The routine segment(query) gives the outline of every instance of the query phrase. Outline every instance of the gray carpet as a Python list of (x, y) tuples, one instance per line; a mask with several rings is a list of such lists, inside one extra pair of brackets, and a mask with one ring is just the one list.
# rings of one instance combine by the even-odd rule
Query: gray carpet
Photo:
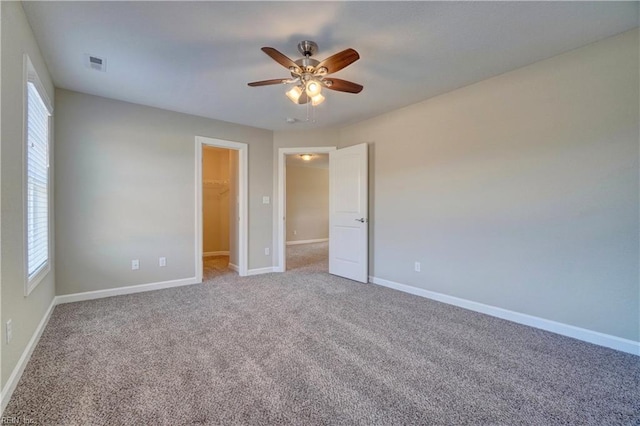
[(219, 274), (202, 285), (198, 285), (57, 306), (4, 415), (21, 417), (42, 425), (162, 425), (209, 424), (384, 425), (404, 424), (551, 425), (631, 425), (640, 423), (640, 365), (637, 357), (369, 284), (360, 284), (324, 274), (326, 247), (320, 246), (316, 257), (305, 253), (307, 264), (291, 259), (288, 273), (239, 278), (234, 274)]
[(317, 243), (297, 245), (287, 246), (287, 252), (286, 267), (287, 271), (302, 272), (310, 273), (315, 272), (328, 272), (328, 242)]

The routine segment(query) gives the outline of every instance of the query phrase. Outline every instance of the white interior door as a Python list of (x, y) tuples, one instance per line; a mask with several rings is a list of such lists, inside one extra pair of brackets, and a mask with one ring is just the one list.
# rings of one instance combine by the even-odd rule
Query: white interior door
[(329, 175), (330, 183), (329, 264), (329, 273), (365, 283), (368, 282), (368, 172), (367, 143), (358, 145), (329, 152), (330, 171)]

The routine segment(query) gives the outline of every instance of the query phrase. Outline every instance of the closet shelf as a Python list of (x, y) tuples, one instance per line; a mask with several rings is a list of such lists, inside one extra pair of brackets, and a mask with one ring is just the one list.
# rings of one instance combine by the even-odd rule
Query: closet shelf
[(223, 186), (227, 186), (227, 188), (229, 184), (229, 180), (211, 179), (207, 180), (203, 180), (203, 185), (206, 186), (216, 186), (218, 187)]

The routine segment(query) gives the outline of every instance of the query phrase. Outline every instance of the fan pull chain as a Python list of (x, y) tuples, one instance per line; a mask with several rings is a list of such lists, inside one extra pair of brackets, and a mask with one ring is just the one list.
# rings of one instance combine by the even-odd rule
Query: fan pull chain
[(306, 122), (316, 123), (315, 112), (315, 108), (310, 101), (305, 105), (306, 107)]

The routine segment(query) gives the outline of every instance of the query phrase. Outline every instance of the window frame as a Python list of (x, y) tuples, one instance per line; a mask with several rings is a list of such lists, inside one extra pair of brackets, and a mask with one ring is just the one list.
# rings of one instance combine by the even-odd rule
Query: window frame
[[(23, 208), (24, 258), (24, 296), (28, 296), (51, 271), (52, 255), (52, 176), (50, 163), (52, 143), (53, 107), (45, 89), (28, 55), (24, 54), (23, 107), (23, 159), (22, 163), (23, 167)], [(28, 138), (28, 123), (29, 113), (28, 109), (29, 97), (29, 83), (33, 84), (48, 113), (47, 132), (47, 147), (46, 151), (47, 159), (47, 255), (46, 262), (35, 271), (30, 278), (29, 274), (29, 201), (28, 191), (29, 171)]]

